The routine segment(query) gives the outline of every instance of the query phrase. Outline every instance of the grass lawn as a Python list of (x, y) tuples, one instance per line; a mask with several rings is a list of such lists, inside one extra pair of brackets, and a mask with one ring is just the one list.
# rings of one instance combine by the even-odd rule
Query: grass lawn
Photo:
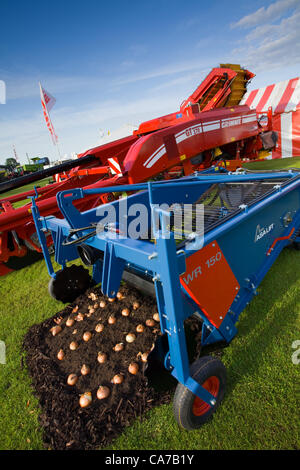
[(242, 165), (246, 168), (254, 170), (274, 170), (283, 169), (296, 168), (300, 168), (300, 157), (295, 157), (291, 158), (287, 158), (270, 160), (265, 160), (254, 162), (252, 162)]
[[(22, 187), (23, 188), (18, 188), (8, 191), (7, 192), (0, 195), (0, 199), (2, 199), (10, 196), (29, 191), (35, 188), (33, 186), (42, 187), (48, 184), (52, 181), (51, 178), (47, 177), (39, 181), (31, 183)], [(29, 202), (28, 199), (24, 199), (13, 204), (14, 207), (17, 208)]]
[[(142, 421), (138, 420), (111, 444), (111, 449), (269, 449), (300, 449), (299, 422), (299, 366), (293, 364), (291, 357), (293, 352), (292, 343), (300, 338), (300, 252), (288, 247), (281, 254), (259, 288), (259, 294), (242, 313), (238, 327), (239, 333), (228, 349), (224, 350), (222, 358), (228, 373), (228, 384), (225, 398), (212, 421), (199, 430), (190, 432), (179, 430), (172, 415), (172, 404), (161, 406), (150, 411)], [(42, 321), (61, 309), (63, 305), (50, 298), (47, 288), (48, 275), (43, 261), (0, 279), (0, 340), (5, 342), (7, 350), (7, 363), (0, 366), (0, 449), (42, 449), (41, 430), (38, 423), (39, 407), (30, 385), (30, 379), (25, 368), (21, 368), (21, 346), (25, 333), (32, 324)], [(300, 166), (300, 159), (292, 159), (254, 163), (246, 166), (255, 169), (269, 169), (280, 164), (284, 167)]]

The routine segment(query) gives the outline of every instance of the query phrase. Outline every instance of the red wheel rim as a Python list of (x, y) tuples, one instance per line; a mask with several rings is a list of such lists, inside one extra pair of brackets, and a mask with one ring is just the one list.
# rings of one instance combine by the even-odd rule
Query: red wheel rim
[[(219, 378), (215, 376), (210, 376), (202, 385), (202, 387), (206, 389), (209, 392), (215, 397), (217, 397), (219, 390), (220, 385), (220, 381)], [(211, 408), (209, 404), (205, 403), (203, 400), (196, 396), (193, 403), (193, 414), (196, 416), (201, 416), (208, 412)]]

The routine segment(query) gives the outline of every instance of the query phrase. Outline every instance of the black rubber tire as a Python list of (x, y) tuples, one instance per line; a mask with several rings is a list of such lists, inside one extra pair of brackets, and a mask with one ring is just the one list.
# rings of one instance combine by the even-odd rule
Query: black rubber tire
[(216, 404), (212, 407), (204, 414), (197, 416), (193, 413), (193, 406), (196, 396), (182, 384), (178, 383), (173, 400), (173, 410), (175, 418), (179, 426), (187, 430), (197, 429), (210, 420), (213, 414), (214, 413), (224, 397), (226, 385), (226, 368), (220, 360), (211, 356), (203, 356), (191, 365), (191, 375), (199, 384), (203, 384), (208, 378), (216, 376), (219, 380), (219, 389), (216, 398)]
[(50, 295), (56, 300), (64, 302), (62, 303), (72, 302), (80, 295), (84, 293), (91, 284), (92, 280), (88, 270), (82, 266), (72, 265), (57, 272), (55, 279), (51, 278), (49, 282), (48, 288)]

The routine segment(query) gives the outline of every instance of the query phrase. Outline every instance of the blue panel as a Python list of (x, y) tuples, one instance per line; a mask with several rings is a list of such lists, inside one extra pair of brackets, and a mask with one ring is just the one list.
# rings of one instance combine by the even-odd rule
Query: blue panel
[(285, 195), (280, 199), (270, 205), (266, 205), (257, 213), (252, 216), (247, 217), (244, 221), (225, 234), (220, 236), (217, 240), (232, 270), (241, 285), (245, 278), (256, 274), (259, 269), (266, 260), (267, 253), (273, 242), (277, 238), (282, 236), (287, 229), (288, 233), (291, 229), (284, 227), (283, 223), (283, 219), (287, 212), (295, 213), (299, 207), (299, 193), (295, 191)]

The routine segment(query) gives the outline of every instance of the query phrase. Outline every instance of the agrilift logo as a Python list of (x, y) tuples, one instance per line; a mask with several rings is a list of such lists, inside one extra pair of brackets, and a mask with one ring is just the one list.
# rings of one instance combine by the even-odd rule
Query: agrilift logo
[(255, 242), (259, 241), (262, 238), (269, 233), (274, 229), (275, 225), (274, 223), (273, 223), (266, 227), (262, 227), (261, 229), (260, 225), (257, 225), (254, 241)]

